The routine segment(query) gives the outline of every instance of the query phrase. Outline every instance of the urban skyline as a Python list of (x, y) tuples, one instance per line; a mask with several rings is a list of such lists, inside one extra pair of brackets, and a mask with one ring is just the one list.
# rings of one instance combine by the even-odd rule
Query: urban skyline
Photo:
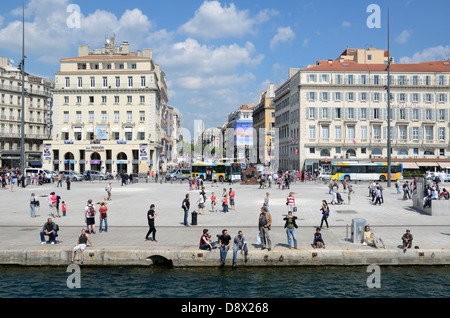
[[(386, 22), (388, 5), (390, 12), (391, 54), (397, 63), (413, 63), (445, 59), (450, 56), (450, 47), (444, 35), (446, 29), (445, 8), (450, 5), (443, 1), (432, 1), (434, 5), (416, 1), (400, 1), (395, 3), (350, 1), (345, 6), (328, 1), (317, 4), (312, 2), (284, 1), (276, 4), (266, 1), (243, 3), (211, 1), (172, 1), (168, 4), (147, 4), (141, 1), (121, 2), (96, 2), (56, 0), (33, 0), (25, 2), (26, 72), (53, 79), (61, 58), (77, 56), (78, 45), (88, 44), (92, 47), (101, 47), (109, 36), (114, 35), (119, 42), (128, 41), (132, 50), (152, 49), (155, 62), (166, 72), (170, 105), (180, 109), (183, 117), (183, 127), (193, 131), (194, 120), (204, 120), (206, 129), (223, 125), (229, 114), (243, 104), (258, 103), (260, 93), (266, 90), (269, 83), (280, 85), (287, 81), (289, 68), (304, 68), (318, 60), (335, 59), (346, 47), (387, 49), (387, 29)], [(5, 4), (0, 17), (0, 55), (10, 57), (17, 65), (20, 60), (22, 7), (16, 3)], [(369, 25), (372, 17), (378, 17), (379, 25)], [(378, 6), (379, 12), (370, 10), (372, 5)], [(178, 10), (168, 10), (174, 6)]]

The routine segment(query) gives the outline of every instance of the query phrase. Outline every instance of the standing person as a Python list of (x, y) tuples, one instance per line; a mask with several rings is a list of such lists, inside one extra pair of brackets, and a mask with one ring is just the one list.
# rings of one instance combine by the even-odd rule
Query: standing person
[(57, 217), (61, 217), (59, 210), (59, 205), (61, 201), (61, 197), (58, 195), (56, 195), (56, 205)]
[(110, 181), (106, 187), (105, 186), (106, 193), (107, 191), (107, 195), (105, 199), (106, 200), (111, 200), (111, 196), (112, 186)]
[(230, 205), (230, 209), (235, 209), (235, 191), (230, 188), (229, 191)]
[(66, 216), (67, 208), (65, 201), (62, 201), (62, 210), (63, 216)]
[(349, 184), (348, 187), (349, 192), (348, 193), (348, 204), (350, 204), (351, 200), (351, 196), (354, 192), (353, 188), (351, 184)]
[(380, 186), (378, 186), (376, 187), (375, 196), (375, 200), (374, 205), (377, 205), (377, 202), (380, 206), (381, 205), (381, 201), (382, 197)]
[(196, 203), (198, 204), (198, 207), (199, 213), (200, 215), (200, 211), (201, 209), (201, 214), (204, 215), (204, 210), (205, 198), (205, 194), (203, 190), (201, 192), (200, 190), (199, 198)]
[(265, 207), (261, 207), (261, 212), (259, 218), (258, 226), (261, 238), (263, 245), (262, 249), (268, 248), (269, 252), (271, 249), (271, 242), (269, 234), (271, 227), (272, 220), (270, 212), (267, 211)]
[(290, 192), (287, 198), (286, 205), (287, 203), (288, 208), (288, 212), (292, 212), (295, 205), (295, 199), (293, 195), (293, 192)]
[(90, 199), (87, 201), (87, 205), (85, 208), (85, 214), (88, 231), (88, 234), (92, 233), (95, 234), (95, 216), (96, 212), (94, 204), (92, 204), (92, 199)]
[(322, 212), (322, 217), (320, 225), (321, 230), (322, 228), (323, 222), (325, 222), (328, 230), (329, 227), (328, 222), (327, 220), (329, 216), (330, 210), (328, 205), (325, 199), (324, 201), (323, 199), (321, 209), (320, 209)]
[(152, 238), (153, 242), (158, 242), (156, 239), (156, 230), (154, 222), (156, 217), (158, 214), (154, 211), (155, 207), (155, 205), (151, 203), (149, 211), (147, 213), (147, 217), (149, 228), (149, 229), (145, 237), (146, 242), (147, 241), (151, 241), (149, 239), (149, 235), (152, 234)]
[(71, 263), (73, 264), (76, 251), (79, 250), (81, 251), (81, 265), (83, 265), (84, 257), (84, 252), (86, 248), (87, 244), (88, 241), (92, 248), (94, 246), (91, 241), (89, 235), (87, 234), (86, 233), (85, 229), (82, 229), (77, 241), (77, 243), (72, 250), (72, 256)]
[(286, 230), (287, 237), (289, 248), (290, 250), (292, 247), (291, 240), (291, 236), (292, 237), (294, 245), (294, 249), (297, 249), (297, 241), (295, 231), (298, 227), (295, 220), (297, 219), (297, 217), (293, 215), (292, 211), (289, 211), (287, 216), (283, 219), (285, 221), (285, 225), (284, 227)]
[(212, 192), (211, 201), (211, 206), (212, 212), (217, 212), (216, 206), (217, 204), (217, 199), (214, 193), (215, 192)]
[(222, 200), (222, 212), (226, 213), (229, 212), (228, 207), (228, 198), (226, 193), (225, 193)]
[(61, 173), (59, 173), (57, 179), (58, 177), (57, 187), (62, 187), (62, 177)]
[(265, 207), (267, 211), (271, 211), (269, 209), (269, 192), (266, 192), (266, 196), (264, 198), (263, 206)]
[(412, 243), (413, 237), (409, 230), (407, 229), (405, 234), (402, 237), (403, 248), (403, 252), (406, 252), (406, 249), (408, 249), (412, 247)]
[(190, 194), (186, 194), (185, 198), (182, 203), (182, 208), (184, 211), (184, 223), (183, 221), (184, 226), (189, 226), (188, 221), (188, 214), (190, 206), (189, 195)]
[(318, 227), (317, 229), (316, 227), (316, 232), (314, 233), (313, 240), (313, 248), (318, 248), (322, 247), (325, 248), (325, 244), (322, 238), (320, 231), (321, 231), (320, 227)]
[(66, 179), (67, 190), (70, 190), (71, 180), (70, 181), (70, 176), (68, 175), (67, 174)]
[[(57, 196), (54, 191), (49, 194), (51, 195), (50, 198), (52, 206), (52, 217), (56, 217), (57, 215)], [(59, 218), (59, 214), (58, 212), (58, 216)]]
[(46, 200), (48, 204), (49, 208), (49, 216), (54, 217), (53, 212), (53, 207), (52, 200), (51, 198), (53, 194), (52, 193), (54, 192), (51, 192), (47, 198)]
[(225, 260), (231, 243), (231, 238), (226, 229), (224, 229), (223, 231), (222, 229), (222, 234), (223, 235), (219, 236), (219, 246), (220, 252), (221, 264), (222, 268), (225, 264)]
[(248, 253), (248, 250), (247, 243), (243, 235), (243, 233), (242, 231), (238, 231), (238, 235), (234, 238), (233, 244), (234, 242), (233, 259), (233, 263), (232, 267), (235, 268), (236, 266), (237, 256), (237, 252), (240, 250), (244, 251), (245, 258), (245, 260)]
[(105, 226), (104, 231), (106, 232), (108, 231), (107, 214), (107, 210), (106, 204), (105, 202), (101, 202), (99, 210), (100, 214), (100, 219), (99, 232), (102, 232), (103, 230), (102, 226), (104, 221)]
[(30, 213), (32, 218), (35, 218), (36, 216), (35, 212), (36, 202), (35, 194), (33, 193), (32, 192), (30, 199)]

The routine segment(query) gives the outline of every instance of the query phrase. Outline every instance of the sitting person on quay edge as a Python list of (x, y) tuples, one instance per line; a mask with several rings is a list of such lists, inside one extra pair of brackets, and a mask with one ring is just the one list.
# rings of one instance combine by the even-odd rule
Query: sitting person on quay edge
[(216, 242), (212, 242), (211, 240), (211, 236), (209, 233), (208, 229), (204, 229), (203, 231), (203, 235), (201, 237), (199, 245), (199, 248), (203, 250), (209, 250), (217, 248), (216, 244), (218, 243)]
[(58, 235), (57, 233), (59, 229), (58, 225), (57, 224), (53, 222), (51, 218), (48, 218), (47, 222), (44, 224), (43, 229), (40, 233), (41, 240), (41, 244), (46, 244), (45, 237), (43, 236), (48, 235), (49, 237), (49, 241), (51, 241), (51, 244), (55, 244), (55, 240)]
[(405, 253), (406, 249), (408, 249), (412, 247), (412, 243), (413, 237), (411, 233), (410, 234), (410, 230), (406, 230), (406, 232), (402, 237), (403, 246), (403, 250)]
[(375, 237), (373, 232), (370, 231), (370, 227), (367, 225), (366, 224), (363, 240), (364, 238), (364, 243), (369, 246), (376, 247), (374, 248), (379, 248), (380, 246), (380, 242), (383, 246), (383, 248), (387, 248), (386, 247), (382, 238), (377, 238)]

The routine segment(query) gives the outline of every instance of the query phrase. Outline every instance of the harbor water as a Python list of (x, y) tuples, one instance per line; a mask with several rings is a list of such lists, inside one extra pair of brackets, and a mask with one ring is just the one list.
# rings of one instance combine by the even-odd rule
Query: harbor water
[[(302, 267), (271, 267), (257, 268), (253, 267), (195, 268), (114, 267), (79, 266), (79, 286), (73, 287), (68, 283), (73, 272), (64, 267), (36, 267), (0, 266), (0, 298), (446, 298), (450, 297), (450, 272), (448, 266), (392, 266), (380, 267), (377, 278), (373, 280), (370, 276), (374, 273), (363, 266), (346, 267), (332, 266)], [(370, 285), (376, 281), (378, 286)]]

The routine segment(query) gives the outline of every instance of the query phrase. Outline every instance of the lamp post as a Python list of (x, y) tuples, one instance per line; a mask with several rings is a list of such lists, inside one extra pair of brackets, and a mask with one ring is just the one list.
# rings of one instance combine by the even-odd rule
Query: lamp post
[(391, 110), (390, 103), (391, 99), (390, 90), (390, 68), (391, 60), (389, 42), (389, 8), (388, 10), (387, 29), (388, 35), (387, 33), (388, 45), (388, 53), (387, 74), (388, 72), (387, 79), (387, 187), (390, 188), (391, 186), (391, 128)]
[(25, 71), (24, 73), (25, 65), (24, 44), (24, 36), (25, 32), (24, 19), (24, 3), (23, 8), (22, 31), (22, 59), (20, 63), (21, 68), (22, 80), (22, 90), (21, 121), (21, 133), (20, 156), (20, 171), (22, 175), (25, 170), (25, 134), (25, 128), (24, 130), (25, 122), (24, 118), (25, 116)]

